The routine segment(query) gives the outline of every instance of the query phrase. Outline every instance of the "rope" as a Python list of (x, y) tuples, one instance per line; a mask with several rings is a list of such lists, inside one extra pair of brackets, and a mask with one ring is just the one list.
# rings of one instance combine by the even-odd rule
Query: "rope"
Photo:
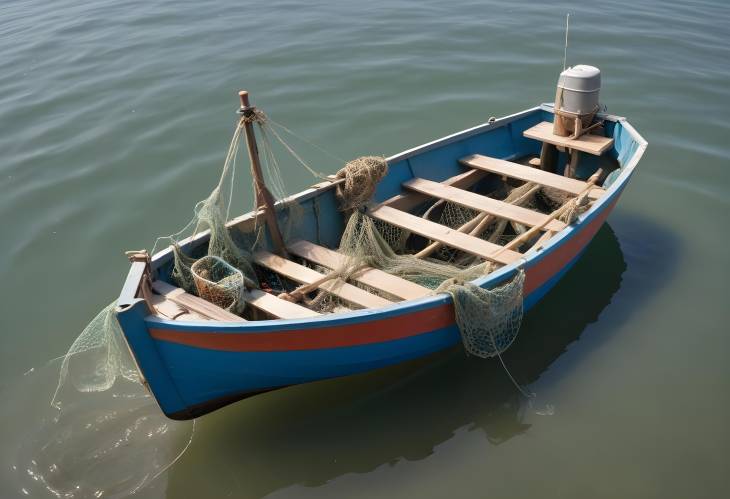
[(291, 130), (285, 126), (277, 122), (270, 118), (268, 118), (268, 122), (280, 128), (294, 137), (308, 144), (317, 149), (326, 155), (334, 159), (340, 163), (346, 163), (346, 160), (332, 153), (324, 148), (313, 142), (295, 133)]

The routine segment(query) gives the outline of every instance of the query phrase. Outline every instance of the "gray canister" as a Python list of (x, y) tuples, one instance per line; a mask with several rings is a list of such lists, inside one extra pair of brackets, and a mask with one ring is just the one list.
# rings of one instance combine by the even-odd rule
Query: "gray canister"
[(582, 116), (594, 113), (599, 109), (599, 95), (601, 84), (601, 79), (600, 70), (595, 67), (587, 65), (577, 65), (563, 71), (560, 75), (558, 83), (559, 94), (562, 93), (562, 98), (560, 103), (556, 103), (561, 111)]

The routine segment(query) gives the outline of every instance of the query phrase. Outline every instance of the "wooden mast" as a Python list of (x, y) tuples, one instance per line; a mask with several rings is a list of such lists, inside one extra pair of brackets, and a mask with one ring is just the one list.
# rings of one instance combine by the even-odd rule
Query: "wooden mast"
[(254, 132), (253, 122), (247, 118), (253, 115), (256, 108), (250, 105), (249, 96), (248, 91), (242, 90), (239, 93), (241, 106), (240, 113), (243, 117), (247, 145), (251, 166), (251, 170), (255, 186), (255, 197), (257, 209), (263, 209), (266, 222), (276, 253), (283, 257), (287, 257), (286, 249), (278, 224), (276, 215), (274, 198), (266, 186), (261, 169), (256, 140)]

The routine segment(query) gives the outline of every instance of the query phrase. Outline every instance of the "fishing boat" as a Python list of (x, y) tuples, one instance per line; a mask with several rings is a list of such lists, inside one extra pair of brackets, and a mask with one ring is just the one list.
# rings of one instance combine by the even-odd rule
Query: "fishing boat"
[[(336, 286), (323, 278), (329, 269), (337, 269), (345, 257), (338, 250), (347, 219), (339, 208), (337, 192), (346, 179), (333, 176), (292, 197), (301, 208), (301, 217), (285, 239), (276, 233), (277, 211), (263, 185), (257, 183), (259, 210), (228, 220), (227, 229), (232, 233), (249, 231), (255, 224), (264, 225), (268, 234), (252, 256), (256, 269), (277, 274), (306, 288), (304, 292), (324, 290), (353, 307), (322, 314), (263, 286), (246, 288), (244, 299), (252, 315), (245, 318), (179, 287), (172, 278), (175, 248), (167, 248), (148, 258), (134, 258), (116, 306), (116, 316), (143, 380), (167, 417), (177, 420), (195, 418), (246, 397), (299, 384), (360, 373), (418, 358), (455, 346), (463, 340), (455, 318), (454, 297), (376, 268), (364, 268)], [(369, 218), (404, 229), (417, 240), (414, 251), (438, 245), (494, 264), (494, 269), (471, 283), (483, 289), (495, 288), (525, 271), (520, 304), (529, 311), (575, 263), (615, 206), (648, 145), (625, 118), (591, 110), (591, 117), (568, 111), (569, 85), (565, 84), (556, 103), (543, 104), (475, 126), (387, 157), (387, 173), (380, 179), (364, 211)], [(473, 234), (474, 223), (466, 227), (450, 227), (424, 215), (423, 208), (441, 200), (518, 227), (509, 243), (501, 245)], [(582, 199), (587, 208), (568, 224), (552, 213), (529, 208), (490, 195), (505, 186), (516, 187), (527, 183), (562, 193), (568, 199)], [(202, 232), (182, 242), (181, 249), (192, 254), (209, 244), (210, 232)], [(255, 178), (257, 153), (254, 130), (246, 130)], [(242, 92), (242, 114), (252, 113), (247, 94)]]

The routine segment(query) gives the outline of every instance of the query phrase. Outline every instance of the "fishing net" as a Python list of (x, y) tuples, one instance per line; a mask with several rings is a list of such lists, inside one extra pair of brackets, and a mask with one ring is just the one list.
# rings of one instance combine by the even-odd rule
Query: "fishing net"
[(492, 290), (483, 289), (469, 282), (484, 276), (496, 268), (493, 262), (484, 262), (464, 267), (430, 258), (421, 259), (411, 254), (397, 254), (387, 243), (372, 219), (358, 210), (351, 215), (341, 241), (340, 251), (348, 256), (347, 265), (338, 271), (339, 278), (346, 278), (364, 265), (376, 268), (434, 290), (434, 294), (445, 292), (450, 294), (454, 300), (456, 320), (467, 352), (482, 357), (490, 357), (502, 352), (515, 338), (519, 329), (522, 313), (522, 300), (524, 273), (521, 269), (510, 283)]
[(485, 289), (468, 282), (461, 282), (455, 279), (444, 283), (436, 290), (450, 293), (454, 303), (456, 322), (460, 330), (463, 344), (468, 353), (483, 358), (493, 357), (502, 353), (510, 346), (516, 337), (520, 327), (523, 311), (523, 289), (525, 274), (521, 268), (512, 280), (503, 285), (489, 289)]
[[(210, 235), (205, 257), (214, 257), (237, 270), (241, 281), (254, 286), (258, 284), (257, 276), (251, 263), (251, 253), (256, 241), (255, 236), (251, 248), (245, 249), (234, 241), (226, 224), (229, 217), (233, 193), (233, 181), (235, 177), (235, 164), (243, 128), (241, 121), (235, 130), (218, 184), (206, 199), (196, 204), (192, 220), (179, 232), (159, 239), (153, 248), (153, 255), (159, 242), (168, 242), (172, 246), (174, 258), (172, 277), (176, 284), (190, 294), (198, 294), (199, 288), (192, 269), (198, 259), (184, 252), (182, 248), (183, 238), (190, 231), (189, 237), (193, 238), (205, 229), (209, 229)], [(240, 292), (225, 308), (235, 307), (235, 313), (242, 313), (245, 307), (245, 301), (240, 298)], [(200, 271), (206, 271), (201, 265)], [(239, 292), (244, 288), (238, 287)]]
[(339, 208), (343, 211), (348, 211), (366, 204), (371, 198), (379, 181), (387, 174), (388, 166), (385, 158), (376, 156), (365, 156), (350, 161), (341, 169), (336, 173), (336, 178), (345, 180), (342, 184), (338, 186), (338, 196), (341, 203)]
[[(452, 296), (455, 306), (456, 320), (467, 352), (482, 357), (490, 357), (499, 354), (511, 344), (518, 332), (522, 315), (522, 300), (524, 272), (519, 270), (516, 277), (508, 283), (492, 290), (483, 289), (470, 282), (495, 270), (495, 263), (484, 262), (463, 266), (434, 258), (420, 258), (413, 254), (398, 253), (387, 239), (395, 240), (400, 248), (403, 244), (404, 237), (397, 229), (381, 221), (377, 222), (368, 216), (363, 204), (371, 198), (380, 175), (388, 168), (383, 159), (370, 157), (357, 162), (350, 162), (337, 176), (345, 179), (345, 188), (338, 190), (341, 206), (355, 209), (349, 219), (340, 242), (339, 252), (347, 256), (345, 264), (331, 274), (344, 281), (365, 267), (373, 267), (432, 289), (434, 293), (447, 292)], [(447, 203), (441, 214), (441, 219), (454, 229), (469, 223), (478, 216), (478, 212)], [(534, 186), (528, 185), (513, 190), (508, 197), (512, 200), (528, 199), (534, 192)], [(346, 186), (358, 186), (351, 189)]]
[[(230, 145), (219, 182), (207, 198), (196, 204), (193, 219), (179, 232), (157, 240), (153, 249), (154, 253), (159, 243), (165, 241), (171, 244), (174, 256), (172, 279), (188, 293), (198, 294), (199, 284), (213, 302), (239, 313), (243, 312), (245, 301), (240, 299), (242, 287), (240, 283), (251, 286), (257, 283), (256, 274), (250, 262), (250, 251), (236, 244), (225, 224), (229, 216), (235, 172), (235, 162), (242, 131), (242, 122), (238, 123)], [(63, 357), (57, 388), (52, 399), (52, 405), (58, 405), (57, 395), (68, 379), (78, 391), (88, 392), (109, 390), (119, 377), (133, 381), (139, 381), (139, 375), (126, 345), (121, 328), (115, 316), (115, 302), (103, 309), (84, 329)], [(197, 266), (198, 276), (192, 271), (198, 259), (182, 251), (183, 236), (190, 231), (192, 238), (206, 228), (210, 230), (210, 239), (202, 263)], [(219, 269), (226, 269), (229, 275), (222, 275)], [(218, 261), (218, 266), (210, 263)]]
[(67, 378), (79, 392), (95, 392), (107, 390), (113, 386), (118, 377), (131, 381), (139, 381), (139, 375), (127, 347), (120, 327), (115, 315), (116, 302), (112, 302), (96, 315), (72, 344), (68, 351), (63, 357), (57, 387), (52, 398), (51, 404), (60, 408), (59, 393)]

